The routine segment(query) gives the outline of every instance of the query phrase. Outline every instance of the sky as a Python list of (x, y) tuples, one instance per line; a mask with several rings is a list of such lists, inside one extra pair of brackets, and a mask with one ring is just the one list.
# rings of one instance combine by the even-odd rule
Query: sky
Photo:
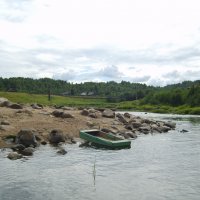
[(78, 82), (94, 81), (92, 82), (112, 81), (121, 82), (122, 80), (136, 83), (143, 83), (148, 85), (161, 86), (177, 83), (187, 80), (195, 80), (200, 79), (200, 0), (0, 0), (0, 77), (7, 78), (12, 77), (49, 78), (65, 80), (71, 82)]

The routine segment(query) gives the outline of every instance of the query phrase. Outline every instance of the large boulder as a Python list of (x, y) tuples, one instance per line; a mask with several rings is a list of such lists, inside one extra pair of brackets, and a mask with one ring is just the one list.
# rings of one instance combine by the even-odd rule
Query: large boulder
[(16, 141), (17, 144), (21, 144), (25, 146), (25, 147), (34, 146), (34, 147), (37, 146), (37, 143), (35, 135), (36, 131), (33, 129), (21, 129), (19, 133), (17, 134)]
[(11, 104), (9, 100), (3, 97), (0, 97), (0, 107), (7, 107)]
[(59, 129), (53, 129), (49, 134), (49, 142), (53, 144), (57, 144), (61, 142), (65, 142), (65, 138), (62, 131)]
[(105, 109), (102, 114), (103, 117), (112, 118), (116, 117), (115, 116), (115, 112), (110, 109)]

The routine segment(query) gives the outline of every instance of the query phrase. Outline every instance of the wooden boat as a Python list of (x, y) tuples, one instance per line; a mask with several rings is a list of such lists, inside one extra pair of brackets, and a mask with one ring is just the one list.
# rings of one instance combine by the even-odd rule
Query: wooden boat
[(81, 138), (87, 141), (87, 142), (91, 142), (94, 146), (102, 147), (112, 149), (118, 149), (127, 148), (131, 148), (131, 141), (129, 140), (123, 139), (114, 135), (115, 134), (110, 133), (106, 133), (101, 131), (102, 130), (95, 129), (93, 130), (81, 130), (80, 133), (80, 138)]

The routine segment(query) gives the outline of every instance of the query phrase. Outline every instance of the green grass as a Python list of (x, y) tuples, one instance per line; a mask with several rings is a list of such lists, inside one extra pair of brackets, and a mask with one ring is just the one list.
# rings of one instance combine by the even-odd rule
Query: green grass
[(129, 110), (142, 111), (146, 112), (161, 113), (166, 113), (183, 114), (187, 114), (200, 115), (200, 107), (192, 107), (188, 105), (184, 105), (175, 107), (167, 105), (151, 105), (149, 104), (141, 105), (139, 101), (127, 101), (125, 102), (120, 102), (117, 106), (118, 109), (123, 110)]
[(111, 103), (108, 103), (105, 98), (84, 97), (72, 97), (56, 96), (52, 95), (50, 101), (48, 101), (48, 97), (47, 95), (29, 94), (25, 93), (7, 92), (0, 92), (0, 97), (4, 97), (8, 99), (9, 101), (14, 102), (25, 104), (40, 103), (38, 104), (49, 105), (54, 105), (73, 106), (86, 106), (105, 107), (115, 107), (115, 104)]

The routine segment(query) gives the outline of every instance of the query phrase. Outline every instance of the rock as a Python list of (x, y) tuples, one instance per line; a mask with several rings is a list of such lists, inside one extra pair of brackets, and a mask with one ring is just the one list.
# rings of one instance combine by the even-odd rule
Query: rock
[(136, 139), (137, 137), (138, 136), (134, 133), (130, 131), (126, 132), (125, 133), (129, 138)]
[(128, 124), (124, 127), (129, 130), (133, 130), (134, 129), (132, 124)]
[(64, 118), (74, 118), (74, 116), (73, 115), (69, 113), (63, 112), (61, 117)]
[(167, 131), (171, 130), (171, 128), (167, 126), (164, 125), (164, 126), (159, 127), (162, 133), (163, 132), (169, 132)]
[(59, 148), (61, 149), (57, 151), (57, 153), (63, 155), (67, 154), (67, 151), (63, 148)]
[(172, 122), (164, 122), (164, 125), (172, 129), (175, 129), (176, 125), (176, 123)]
[(76, 144), (76, 140), (73, 138), (71, 138), (71, 142), (72, 144)]
[(48, 143), (46, 141), (42, 141), (41, 143), (42, 145), (46, 145)]
[(60, 129), (54, 129), (50, 132), (49, 137), (49, 139), (50, 143), (55, 144), (57, 144), (61, 142), (65, 142), (65, 139), (63, 133)]
[(36, 104), (31, 104), (31, 107), (34, 109), (42, 109), (43, 107), (44, 106), (34, 103)]
[(180, 131), (181, 133), (190, 132), (188, 130), (183, 129)]
[(126, 112), (125, 114), (124, 112), (124, 117), (129, 118), (131, 118), (131, 114)]
[(160, 128), (160, 127), (155, 124), (152, 124), (151, 127), (152, 130), (160, 133), (162, 132)]
[(56, 110), (52, 112), (52, 115), (56, 116), (54, 117), (67, 118), (74, 118), (74, 116), (69, 113), (61, 111)]
[(56, 117), (62, 117), (63, 113), (62, 111), (56, 110), (52, 112), (52, 115)]
[(97, 115), (94, 113), (89, 113), (89, 115), (88, 116), (92, 118), (97, 118)]
[(19, 104), (15, 103), (13, 103), (7, 107), (10, 107), (8, 108), (17, 109), (23, 109), (23, 106)]
[(139, 128), (139, 132), (140, 131), (145, 134), (149, 134), (151, 130), (152, 129), (148, 126), (143, 126)]
[(5, 98), (1, 97), (0, 98), (0, 107), (7, 107), (11, 104), (9, 100)]
[(37, 146), (37, 143), (35, 135), (36, 131), (32, 129), (21, 129), (19, 133), (17, 135), (16, 139), (16, 143), (24, 145), (26, 147), (28, 147), (32, 145), (35, 146), (33, 147)]
[(8, 121), (4, 120), (0, 122), (1, 125), (10, 125), (10, 123)]
[(21, 151), (25, 149), (25, 146), (21, 144), (17, 144), (13, 146), (10, 148), (14, 151)]
[(105, 109), (102, 114), (103, 117), (112, 118), (116, 117), (115, 116), (115, 112), (109, 109)]
[(21, 159), (22, 157), (22, 155), (17, 153), (18, 152), (12, 152), (10, 153), (9, 153), (7, 157), (12, 160)]
[(27, 148), (26, 148), (20, 151), (21, 154), (25, 156), (32, 156), (34, 151), (34, 149), (35, 148), (29, 147)]
[(83, 109), (81, 112), (81, 115), (88, 116), (89, 115), (89, 111), (87, 109)]
[(117, 112), (116, 118), (117, 116), (118, 120), (124, 124), (127, 124), (128, 123), (124, 116), (122, 114), (118, 113)]
[(138, 128), (142, 126), (143, 125), (139, 122), (133, 122), (130, 124), (134, 127), (132, 128)]

